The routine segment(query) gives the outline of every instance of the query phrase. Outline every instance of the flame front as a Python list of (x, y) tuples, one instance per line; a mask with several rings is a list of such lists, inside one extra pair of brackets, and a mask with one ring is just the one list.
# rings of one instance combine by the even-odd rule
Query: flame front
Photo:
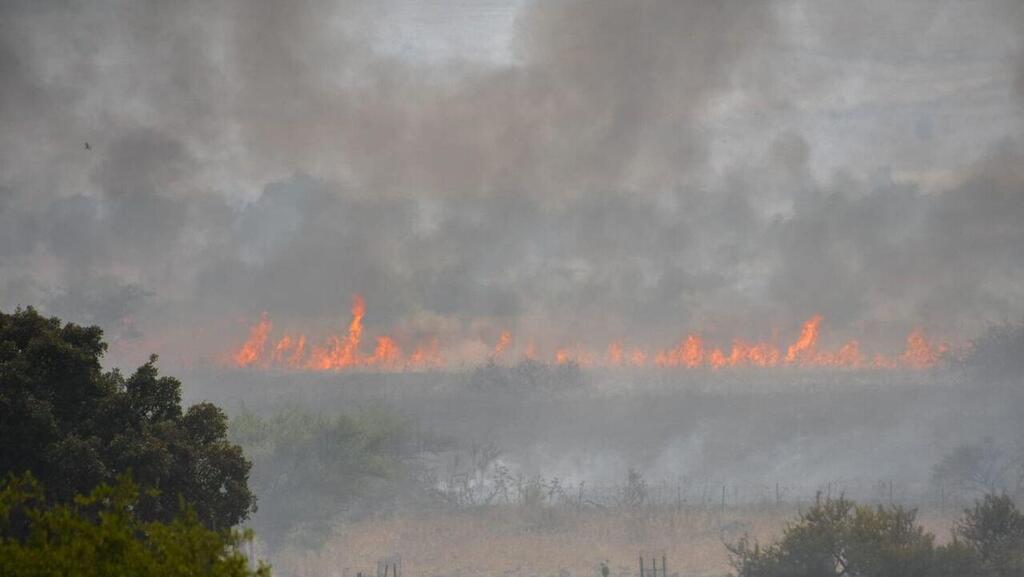
[(262, 313), (260, 321), (250, 329), (248, 338), (237, 352), (232, 357), (236, 365), (242, 367), (250, 366), (259, 361), (263, 354), (266, 343), (272, 328), (268, 313)]
[[(557, 364), (574, 363), (584, 367), (602, 366), (607, 368), (644, 367), (650, 362), (655, 366), (668, 369), (708, 369), (793, 367), (899, 369), (921, 370), (934, 367), (950, 349), (946, 344), (932, 342), (921, 329), (914, 329), (907, 337), (904, 352), (889, 355), (877, 352), (870, 356), (864, 352), (858, 340), (851, 340), (836, 349), (828, 350), (819, 345), (824, 317), (816, 314), (803, 323), (799, 334), (789, 346), (781, 347), (771, 341), (751, 342), (736, 337), (727, 348), (709, 346), (699, 333), (688, 334), (673, 347), (649, 352), (638, 346), (626, 347), (620, 339), (608, 344), (603, 355), (579, 344), (557, 348), (549, 355), (542, 354), (532, 339), (517, 349), (520, 357), (532, 360), (548, 359)], [(397, 339), (387, 335), (375, 335), (373, 352), (366, 354), (362, 350), (366, 305), (361, 295), (354, 295), (350, 309), (351, 317), (344, 335), (329, 335), (321, 344), (312, 346), (308, 351), (306, 334), (285, 333), (275, 341), (269, 341), (273, 326), (266, 312), (249, 330), (248, 338), (229, 358), (236, 367), (271, 367), (317, 371), (336, 371), (360, 368), (368, 370), (431, 370), (445, 368), (447, 356), (440, 338), (431, 335), (419, 342), (406, 343), (410, 353), (406, 356)], [(502, 330), (489, 355), (476, 361), (509, 362), (514, 351), (511, 331)]]

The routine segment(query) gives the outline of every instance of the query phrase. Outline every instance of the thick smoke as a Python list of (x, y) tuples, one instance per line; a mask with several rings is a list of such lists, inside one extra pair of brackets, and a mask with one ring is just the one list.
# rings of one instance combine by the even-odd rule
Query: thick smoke
[[(0, 308), (29, 304), (72, 319), (104, 325), (115, 341), (115, 361), (138, 362), (152, 350), (182, 362), (216, 359), (263, 310), (282, 326), (322, 328), (342, 326), (351, 294), (367, 296), (370, 323), (402, 332), (490, 340), (504, 327), (556, 343), (601, 344), (622, 336), (648, 345), (668, 343), (690, 329), (725, 338), (790, 330), (811, 314), (822, 314), (837, 340), (845, 335), (897, 340), (917, 324), (955, 341), (968, 338), (989, 323), (1021, 317), (1024, 278), (1024, 175), (1021, 137), (1024, 57), (1022, 14), (1016, 2), (912, 2), (896, 10), (884, 2), (557, 1), (510, 5), (456, 3), (445, 10), (516, 11), (475, 35), (504, 43), (485, 52), (420, 50), (392, 32), (416, 11), (406, 3), (308, 1), (284, 6), (276, 2), (93, 3), (5, 2), (0, 17)], [(424, 47), (446, 33), (437, 19), (425, 19)]]

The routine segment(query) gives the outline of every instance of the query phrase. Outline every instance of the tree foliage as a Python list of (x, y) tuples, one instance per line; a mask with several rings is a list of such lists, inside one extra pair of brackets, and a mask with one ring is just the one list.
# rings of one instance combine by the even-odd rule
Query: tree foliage
[(985, 575), (993, 577), (1007, 577), (1024, 575), (1024, 515), (1018, 510), (1010, 497), (1005, 495), (987, 495), (970, 509), (966, 510), (963, 518), (954, 530), (955, 534), (975, 555), (982, 563)]
[(141, 522), (133, 512), (142, 502), (140, 488), (125, 477), (113, 485), (99, 485), (89, 494), (62, 504), (48, 503), (41, 485), (30, 474), (22, 477), (12, 477), (0, 489), (0, 575), (7, 577), (34, 577), (50, 575), (75, 575), (81, 577), (103, 577), (117, 575), (143, 575), (151, 577), (268, 577), (269, 569), (263, 566), (251, 571), (247, 560), (239, 551), (239, 546), (248, 536), (237, 532), (213, 531), (205, 527), (190, 508), (168, 522)]
[(245, 519), (256, 503), (248, 487), (249, 464), (239, 447), (227, 441), (227, 417), (213, 404), (201, 403), (182, 411), (180, 381), (158, 374), (155, 355), (126, 379), (117, 371), (103, 372), (99, 361), (106, 349), (99, 327), (83, 327), (54, 318), (45, 318), (31, 308), (8, 314), (0, 313), (0, 440), (0, 475), (30, 472), (42, 481), (49, 499), (69, 504), (76, 494), (85, 494), (103, 483), (113, 483), (118, 476), (129, 471), (143, 488), (157, 490), (143, 493), (134, 511), (143, 520), (172, 520), (179, 511), (182, 496), (194, 507), (199, 520), (209, 528), (226, 529)]
[(728, 546), (738, 577), (1003, 577), (1024, 574), (1024, 521), (1009, 498), (989, 496), (967, 511), (949, 543), (938, 547), (933, 536), (916, 523), (916, 511), (898, 506), (862, 507), (844, 498), (819, 501), (786, 528), (781, 539), (774, 544), (762, 545), (745, 537)]

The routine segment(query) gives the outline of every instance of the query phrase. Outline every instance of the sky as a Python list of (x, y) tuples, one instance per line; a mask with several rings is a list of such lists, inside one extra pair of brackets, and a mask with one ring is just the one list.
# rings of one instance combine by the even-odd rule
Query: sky
[(366, 298), (366, 331), (393, 334), (400, 342), (436, 338), (468, 358), (485, 354), (506, 329), (521, 343), (600, 347), (617, 338), (644, 346), (670, 343), (693, 331), (719, 342), (799, 332), (800, 323), (820, 313), (832, 343), (854, 338), (895, 346), (916, 326), (953, 343), (965, 342), (990, 325), (1024, 318), (1024, 5), (1013, 0), (839, 1), (519, 0), (362, 1), (66, 2), (5, 0), (0, 9), (0, 311), (25, 306), (106, 329), (112, 363), (138, 364), (154, 351), (172, 366), (217, 363), (245, 340), (250, 326), (266, 313), (278, 331), (344, 332), (354, 294)]

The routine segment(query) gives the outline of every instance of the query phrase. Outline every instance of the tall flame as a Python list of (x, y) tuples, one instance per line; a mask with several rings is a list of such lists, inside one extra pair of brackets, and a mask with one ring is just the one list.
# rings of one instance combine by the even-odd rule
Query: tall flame
[(260, 321), (250, 329), (248, 338), (242, 346), (233, 356), (236, 365), (243, 367), (249, 366), (255, 363), (260, 359), (272, 327), (268, 314), (262, 313)]
[(804, 323), (800, 337), (788, 348), (785, 360), (786, 364), (791, 364), (797, 361), (812, 357), (818, 338), (819, 326), (822, 320), (822, 315), (816, 315)]
[(365, 311), (365, 304), (362, 297), (358, 294), (353, 297), (351, 308), (352, 319), (349, 324), (347, 336), (342, 340), (336, 336), (331, 337), (330, 347), (314, 347), (312, 355), (307, 368), (323, 370), (346, 368), (355, 366), (359, 363), (358, 348), (362, 333), (362, 322)]

